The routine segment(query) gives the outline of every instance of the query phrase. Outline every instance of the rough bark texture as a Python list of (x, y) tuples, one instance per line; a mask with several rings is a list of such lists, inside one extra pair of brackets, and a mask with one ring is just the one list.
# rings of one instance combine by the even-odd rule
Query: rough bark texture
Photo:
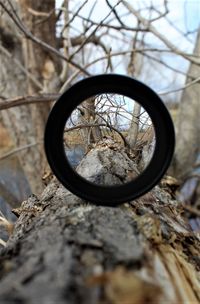
[[(4, 13), (0, 22), (0, 26), (3, 31), (1, 37), (1, 44), (4, 48), (4, 53), (0, 48), (1, 64), (0, 81), (2, 88), (1, 94), (6, 98), (42, 92), (56, 92), (58, 84), (58, 61), (55, 57), (50, 55), (39, 46), (33, 43), (32, 41), (22, 37), (17, 30), (11, 19)], [(41, 181), (41, 176), (45, 166), (45, 161), (42, 142), (43, 138), (44, 129), (50, 106), (49, 104), (35, 105), (36, 104), (3, 111), (2, 115), (4, 123), (8, 129), (15, 146), (23, 146), (33, 143), (39, 143), (28, 150), (20, 152), (19, 156), (21, 164), (29, 181), (33, 193), (37, 194), (41, 193), (43, 189)], [(33, 0), (24, 0), (19, 2), (11, 1), (16, 8), (18, 13), (31, 32), (39, 38), (55, 47), (56, 43), (55, 38), (55, 25), (56, 19), (54, 10), (55, 4), (55, 0), (49, 0), (44, 2)], [(33, 76), (36, 81), (34, 81), (27, 76), (27, 71)], [(26, 74), (19, 67), (20, 64), (26, 70)], [(5, 51), (9, 51), (10, 57), (5, 55)], [(41, 17), (42, 13), (47, 15)], [(15, 63), (17, 58), (18, 64)]]
[[(177, 202), (173, 200), (168, 193), (157, 186), (152, 192), (134, 202), (128, 203), (116, 208), (110, 208), (94, 206), (78, 198), (65, 189), (54, 178), (44, 191), (40, 198), (32, 196), (17, 210), (20, 215), (13, 233), (1, 255), (1, 270), (0, 303), (84, 303), (88, 304), (103, 303), (130, 304), (155, 303), (200, 303), (200, 262), (199, 258), (200, 236), (191, 232), (183, 215), (183, 210)], [(84, 175), (87, 168), (79, 165), (80, 174)], [(112, 171), (113, 179), (116, 173)], [(111, 148), (110, 153), (115, 153)], [(120, 160), (117, 167), (121, 166)]]
[[(175, 175), (182, 178), (187, 176), (192, 169), (195, 162), (197, 156), (200, 151), (200, 126), (199, 122), (200, 112), (199, 100), (200, 84), (198, 81), (197, 83), (191, 86), (186, 88), (183, 92), (181, 103), (179, 108), (178, 119), (176, 126), (176, 146), (174, 166)], [(200, 67), (192, 63), (189, 69), (188, 74), (194, 76), (192, 77), (198, 78), (200, 73)], [(197, 36), (196, 45), (194, 51), (194, 55), (200, 55), (200, 29)], [(188, 77), (185, 83), (190, 82), (190, 78)]]

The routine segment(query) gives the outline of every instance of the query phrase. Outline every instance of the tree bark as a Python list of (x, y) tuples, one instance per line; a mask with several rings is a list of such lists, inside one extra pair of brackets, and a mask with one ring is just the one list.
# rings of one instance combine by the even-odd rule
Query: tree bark
[[(200, 303), (200, 287), (199, 283), (200, 267), (199, 253), (200, 247), (200, 240), (199, 235), (192, 232), (189, 227), (179, 203), (171, 198), (170, 194), (157, 186), (157, 187), (145, 196), (116, 208), (95, 206), (77, 197), (68, 191), (53, 178), (51, 182), (44, 191), (41, 197), (31, 196), (27, 201), (23, 202), (21, 208), (15, 211), (19, 216), (12, 235), (9, 240), (6, 248), (2, 250), (0, 264), (1, 270), (0, 303), (84, 303), (91, 304), (100, 303), (127, 304), (150, 303)], [(98, 151), (97, 163), (107, 161), (100, 156), (103, 150), (97, 147), (87, 154), (88, 159), (93, 152)], [(88, 166), (79, 165), (79, 174), (87, 176)], [(112, 171), (113, 179), (122, 166), (119, 160), (116, 172)], [(111, 147), (107, 147), (110, 153), (116, 153)]]
[[(6, 83), (2, 93), (6, 98), (29, 94), (38, 94), (38, 92), (56, 92), (59, 84), (58, 76), (59, 64), (58, 59), (29, 40), (20, 36), (10, 18), (5, 13), (0, 24), (4, 31), (4, 36), (2, 40), (2, 46), (11, 53), (11, 58), (6, 57), (1, 51), (2, 61), (2, 69), (0, 75), (0, 81)], [(50, 108), (50, 104), (45, 104), (35, 104), (7, 110), (2, 112), (3, 119), (15, 146), (25, 146), (32, 143), (38, 143), (35, 146), (25, 151), (20, 152), (19, 157), (20, 161), (31, 187), (32, 192), (39, 195), (44, 189), (41, 182), (42, 173), (45, 167), (45, 159), (42, 144), (44, 129)], [(36, 0), (24, 0), (19, 2), (12, 1), (12, 4), (15, 5), (18, 14), (22, 17), (23, 21), (32, 33), (52, 46), (56, 47), (55, 26), (56, 19), (55, 14), (55, 0), (50, 0), (43, 2)], [(19, 64), (28, 72), (26, 73), (19, 70)], [(28, 74), (33, 76), (35, 80), (28, 78)], [(7, 41), (11, 41), (9, 45)], [(18, 64), (14, 61), (18, 60)]]
[[(198, 155), (200, 152), (200, 126), (199, 122), (200, 112), (199, 99), (200, 83), (195, 84), (186, 88), (183, 92), (179, 109), (178, 117), (176, 125), (176, 145), (175, 156), (173, 165), (174, 171), (174, 175), (179, 178), (183, 178), (187, 176), (192, 170)], [(200, 71), (199, 65), (191, 64), (188, 71), (188, 74), (196, 78), (199, 77)], [(197, 36), (196, 45), (194, 51), (194, 55), (200, 55), (200, 28)], [(189, 76), (186, 80), (186, 83), (189, 82)]]

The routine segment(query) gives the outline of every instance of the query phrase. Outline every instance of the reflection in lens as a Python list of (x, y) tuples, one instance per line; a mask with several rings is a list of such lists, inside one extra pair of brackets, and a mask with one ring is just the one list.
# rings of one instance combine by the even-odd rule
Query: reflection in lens
[(89, 98), (77, 107), (72, 113), (66, 124), (63, 137), (64, 148), (69, 162), (79, 175), (84, 170), (84, 178), (99, 185), (110, 186), (124, 184), (138, 177), (144, 170), (149, 163), (153, 154), (155, 145), (155, 139), (154, 128), (151, 120), (148, 114), (140, 104), (125, 96), (110, 93), (108, 94), (102, 94)]

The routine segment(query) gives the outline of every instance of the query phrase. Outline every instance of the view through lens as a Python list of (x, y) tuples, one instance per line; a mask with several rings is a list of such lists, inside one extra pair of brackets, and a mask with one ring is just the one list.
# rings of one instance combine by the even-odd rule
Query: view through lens
[(153, 124), (148, 114), (140, 104), (133, 100), (125, 96), (117, 94), (105, 93), (90, 98), (84, 101), (72, 112), (70, 117), (66, 122), (63, 138), (64, 147), (68, 161), (77, 173), (89, 181), (99, 185), (110, 186), (120, 185), (129, 182), (137, 177), (142, 173), (149, 163), (153, 154), (156, 140)]

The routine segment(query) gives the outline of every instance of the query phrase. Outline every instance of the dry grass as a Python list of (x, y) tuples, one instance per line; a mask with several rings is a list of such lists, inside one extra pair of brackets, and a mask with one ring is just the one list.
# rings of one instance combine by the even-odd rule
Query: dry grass
[[(84, 145), (84, 139), (82, 135), (80, 130), (71, 130), (73, 131), (65, 132), (64, 137), (64, 141), (67, 146)], [(102, 128), (101, 130), (102, 138), (103, 136), (107, 137), (111, 137), (118, 143), (123, 145), (123, 141), (122, 138), (119, 133), (115, 132), (116, 131), (111, 131), (108, 129), (106, 129)], [(152, 135), (154, 135), (154, 128), (153, 131), (151, 127), (150, 127), (144, 132), (139, 132), (137, 140), (139, 143), (140, 141), (144, 142), (149, 140), (152, 139)], [(121, 134), (126, 138), (127, 138), (128, 132), (126, 131), (122, 131)]]
[[(65, 144), (69, 146), (80, 145), (84, 145), (84, 139), (81, 134), (80, 130), (73, 130), (69, 132), (66, 132), (64, 135), (64, 140)], [(110, 131), (107, 129), (101, 129), (101, 133), (102, 137), (105, 136), (109, 136), (113, 138), (116, 141), (122, 144), (123, 144), (123, 142), (122, 138), (118, 133), (114, 131)], [(126, 138), (127, 133), (126, 135), (127, 132), (122, 132), (122, 136), (123, 134)]]
[(81, 144), (83, 140), (81, 136), (80, 131), (74, 130), (75, 131), (71, 131), (64, 134), (64, 140), (66, 144), (70, 146), (72, 145), (76, 145)]

